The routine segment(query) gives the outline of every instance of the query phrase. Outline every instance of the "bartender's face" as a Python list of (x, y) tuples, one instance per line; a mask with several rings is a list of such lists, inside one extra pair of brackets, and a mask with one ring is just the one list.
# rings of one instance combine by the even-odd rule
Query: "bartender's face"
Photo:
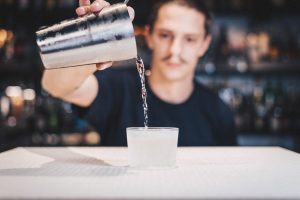
[(166, 4), (160, 8), (156, 22), (154, 24), (153, 31), (147, 33), (147, 40), (149, 48), (152, 49), (152, 71), (158, 72), (163, 77), (171, 81), (181, 80), (187, 78), (192, 78), (197, 65), (198, 60), (206, 51), (211, 41), (211, 37), (205, 35), (205, 18), (203, 14), (192, 8), (175, 4)]

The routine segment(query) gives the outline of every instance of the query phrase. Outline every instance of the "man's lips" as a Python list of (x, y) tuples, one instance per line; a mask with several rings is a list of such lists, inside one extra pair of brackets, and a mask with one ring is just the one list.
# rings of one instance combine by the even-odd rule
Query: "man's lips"
[(170, 62), (166, 62), (167, 65), (171, 67), (175, 67), (173, 68), (178, 67), (179, 67), (183, 64), (181, 63), (176, 63)]

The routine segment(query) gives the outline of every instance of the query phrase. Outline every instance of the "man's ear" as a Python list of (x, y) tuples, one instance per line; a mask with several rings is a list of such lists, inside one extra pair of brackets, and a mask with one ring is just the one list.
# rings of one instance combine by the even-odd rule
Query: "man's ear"
[(152, 50), (153, 48), (153, 44), (152, 33), (151, 33), (149, 25), (147, 25), (146, 27), (145, 25), (145, 30), (144, 35), (145, 33), (145, 39), (147, 43), (148, 47), (148, 48)]
[(199, 57), (201, 57), (205, 54), (208, 49), (210, 45), (212, 40), (212, 36), (210, 34), (206, 36), (205, 37), (201, 46), (198, 53)]

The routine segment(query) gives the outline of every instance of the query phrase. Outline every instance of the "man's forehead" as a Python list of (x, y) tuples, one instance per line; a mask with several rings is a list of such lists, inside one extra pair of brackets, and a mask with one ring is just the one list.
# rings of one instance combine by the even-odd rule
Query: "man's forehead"
[(155, 23), (156, 28), (160, 30), (168, 30), (174, 32), (178, 31), (182, 31), (191, 34), (199, 34), (204, 32), (204, 28), (205, 18), (203, 14), (199, 12), (195, 9), (180, 5), (174, 4), (166, 4), (160, 8), (157, 19)]

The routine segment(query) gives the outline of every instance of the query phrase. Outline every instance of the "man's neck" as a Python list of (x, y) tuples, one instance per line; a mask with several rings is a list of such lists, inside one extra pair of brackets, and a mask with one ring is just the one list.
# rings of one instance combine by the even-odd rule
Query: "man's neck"
[(185, 102), (191, 95), (194, 89), (193, 78), (188, 78), (180, 80), (172, 81), (166, 80), (158, 74), (152, 73), (148, 78), (149, 85), (153, 93), (157, 96), (162, 100), (169, 103), (175, 104), (179, 104)]

